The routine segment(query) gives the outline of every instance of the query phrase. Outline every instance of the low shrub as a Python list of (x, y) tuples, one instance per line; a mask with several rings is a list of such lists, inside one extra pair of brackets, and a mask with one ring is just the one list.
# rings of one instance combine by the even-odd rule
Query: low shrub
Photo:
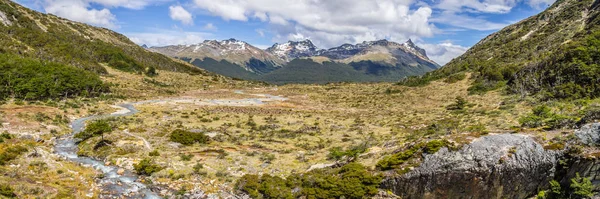
[(210, 138), (206, 135), (203, 133), (196, 133), (184, 130), (178, 129), (177, 129), (170, 134), (170, 141), (179, 143), (187, 146), (192, 145), (196, 143), (205, 144), (209, 142)]
[(135, 170), (137, 174), (141, 175), (145, 175), (149, 176), (156, 172), (157, 172), (163, 169), (163, 168), (156, 164), (154, 164), (152, 160), (147, 158), (144, 158), (146, 159), (142, 159), (139, 163), (133, 165)]
[(235, 187), (239, 191), (247, 194), (252, 198), (346, 198), (350, 199), (367, 198), (378, 193), (378, 187), (382, 179), (381, 175), (375, 175), (368, 171), (363, 165), (356, 163), (351, 163), (339, 168), (334, 168), (314, 170), (301, 175), (297, 174), (292, 174), (284, 179), (276, 176), (271, 176), (267, 174), (260, 176), (247, 174), (238, 180)]

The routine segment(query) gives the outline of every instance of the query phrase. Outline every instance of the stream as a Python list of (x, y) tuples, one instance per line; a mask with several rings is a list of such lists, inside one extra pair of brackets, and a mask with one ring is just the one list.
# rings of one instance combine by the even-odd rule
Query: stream
[[(265, 94), (252, 94), (258, 98), (234, 99), (225, 99), (207, 100), (186, 98), (174, 99), (151, 100), (131, 103), (124, 103), (117, 106), (123, 109), (111, 114), (97, 115), (76, 119), (71, 123), (72, 133), (56, 140), (54, 152), (68, 160), (84, 166), (92, 167), (102, 173), (105, 176), (97, 181), (101, 191), (100, 198), (119, 198), (123, 197), (128, 198), (142, 198), (149, 199), (162, 198), (143, 183), (138, 182), (138, 176), (135, 172), (125, 169), (123, 173), (119, 175), (117, 171), (123, 168), (115, 166), (105, 165), (104, 161), (77, 155), (78, 150), (77, 141), (74, 137), (74, 135), (84, 130), (85, 122), (89, 121), (113, 117), (122, 117), (134, 115), (140, 111), (135, 108), (135, 105), (162, 103), (170, 102), (177, 103), (191, 103), (202, 106), (251, 106), (262, 105), (269, 102), (278, 101), (285, 101), (287, 98)], [(245, 94), (241, 91), (235, 91), (236, 94)]]

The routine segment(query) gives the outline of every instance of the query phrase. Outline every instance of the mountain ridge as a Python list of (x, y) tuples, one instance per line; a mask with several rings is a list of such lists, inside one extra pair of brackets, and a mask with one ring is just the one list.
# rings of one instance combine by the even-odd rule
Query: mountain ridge
[[(344, 77), (337, 78), (331, 75), (316, 74), (323, 73), (333, 74), (337, 71), (348, 76), (355, 76), (355, 81), (378, 81), (377, 75), (381, 77), (379, 81), (396, 81), (408, 75), (419, 75), (441, 67), (436, 63), (428, 58), (425, 50), (417, 46), (410, 40), (404, 43), (399, 43), (387, 40), (367, 41), (356, 44), (344, 44), (337, 47), (326, 49), (319, 49), (308, 39), (300, 41), (290, 41), (281, 44), (277, 43), (264, 50), (257, 48), (246, 42), (234, 39), (220, 41), (214, 40), (207, 40), (201, 43), (188, 45), (175, 45), (159, 47), (151, 47), (147, 50), (184, 60), (206, 70), (227, 76), (244, 79), (274, 82), (270, 80), (278, 79), (275, 83), (288, 82), (268, 74), (283, 69), (297, 59), (310, 59), (310, 61), (293, 63), (294, 67), (298, 71), (284, 70), (277, 73), (290, 78), (290, 82), (296, 82), (311, 83), (311, 81), (301, 81), (297, 79), (315, 79), (312, 77), (322, 77), (312, 82), (317, 83), (330, 81), (337, 82), (337, 80), (352, 81), (352, 78)], [(298, 63), (303, 63), (313, 69), (313, 74), (298, 67)], [(332, 71), (324, 71), (313, 64), (328, 65)], [(236, 66), (243, 68), (246, 72), (235, 69)], [(326, 62), (334, 62), (339, 64), (327, 64)]]

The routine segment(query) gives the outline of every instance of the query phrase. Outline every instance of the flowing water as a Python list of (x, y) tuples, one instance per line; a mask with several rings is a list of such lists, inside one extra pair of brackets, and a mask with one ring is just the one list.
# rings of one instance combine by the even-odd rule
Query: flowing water
[[(171, 99), (153, 100), (131, 103), (127, 103), (118, 105), (122, 110), (111, 114), (90, 116), (74, 120), (71, 124), (73, 132), (67, 136), (57, 139), (54, 152), (70, 161), (86, 166), (90, 166), (103, 173), (104, 177), (97, 182), (101, 191), (101, 198), (125, 197), (128, 198), (144, 198), (148, 199), (161, 198), (158, 194), (151, 191), (149, 187), (144, 184), (137, 181), (138, 175), (132, 171), (124, 169), (124, 173), (119, 174), (117, 171), (122, 169), (116, 166), (107, 166), (103, 161), (92, 158), (77, 155), (78, 150), (77, 141), (74, 137), (74, 135), (84, 130), (85, 124), (88, 121), (102, 119), (112, 117), (121, 117), (134, 115), (139, 112), (134, 106), (136, 105), (147, 104), (173, 102), (178, 103), (194, 103), (200, 105), (240, 106), (248, 106), (261, 105), (273, 101), (284, 101), (288, 99), (282, 97), (264, 94), (255, 94), (258, 98), (236, 99), (225, 99), (211, 100), (191, 99), (187, 98), (183, 99)], [(245, 94), (241, 91), (234, 91), (238, 94)]]

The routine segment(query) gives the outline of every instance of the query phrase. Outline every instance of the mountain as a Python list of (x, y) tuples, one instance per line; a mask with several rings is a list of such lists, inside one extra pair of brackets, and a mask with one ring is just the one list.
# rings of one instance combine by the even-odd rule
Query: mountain
[[(232, 39), (221, 41), (206, 41), (202, 43), (193, 45), (179, 45), (149, 48), (150, 51), (157, 52), (165, 55), (182, 59), (194, 65), (212, 72), (236, 78), (251, 80), (260, 80), (273, 83), (315, 83), (347, 81), (364, 82), (397, 81), (407, 76), (420, 75), (439, 68), (438, 64), (428, 58), (425, 51), (417, 46), (410, 40), (402, 44), (385, 40), (365, 42), (354, 45), (348, 44), (326, 50), (317, 48), (310, 40), (298, 41), (291, 41), (281, 44), (276, 44), (265, 50), (259, 49), (245, 42)], [(337, 74), (345, 74), (354, 78), (334, 77), (335, 71), (345, 71)], [(304, 63), (307, 68), (302, 69), (298, 67), (298, 63)], [(306, 59), (307, 61), (293, 62), (298, 59)], [(291, 64), (295, 67), (285, 68)], [(329, 66), (324, 68), (319, 66)]]
[(150, 51), (157, 52), (172, 57), (197, 59), (202, 60), (209, 58), (220, 61), (223, 60), (238, 65), (248, 71), (253, 73), (260, 74), (267, 73), (276, 69), (284, 65), (285, 61), (278, 57), (264, 51), (245, 42), (233, 39), (220, 41), (212, 40), (208, 40), (198, 44), (190, 45), (179, 45), (160, 47), (153, 47), (149, 48)]
[(309, 39), (302, 41), (291, 41), (281, 44), (276, 43), (271, 47), (265, 50), (268, 52), (279, 57), (284, 60), (289, 61), (299, 58), (315, 56), (319, 54), (319, 50)]
[(424, 84), (432, 80), (444, 78), (465, 72), (473, 72), (475, 81), (470, 89), (471, 93), (479, 93), (504, 87), (506, 84), (509, 91), (523, 95), (537, 95), (543, 99), (558, 98), (569, 98), (596, 97), (600, 96), (600, 75), (598, 67), (600, 56), (600, 52), (597, 47), (600, 43), (600, 7), (600, 0), (558, 0), (546, 10), (536, 15), (509, 26), (485, 38), (470, 49), (463, 55), (455, 59), (439, 70), (428, 74), (420, 78), (410, 78), (402, 83), (415, 85)]

